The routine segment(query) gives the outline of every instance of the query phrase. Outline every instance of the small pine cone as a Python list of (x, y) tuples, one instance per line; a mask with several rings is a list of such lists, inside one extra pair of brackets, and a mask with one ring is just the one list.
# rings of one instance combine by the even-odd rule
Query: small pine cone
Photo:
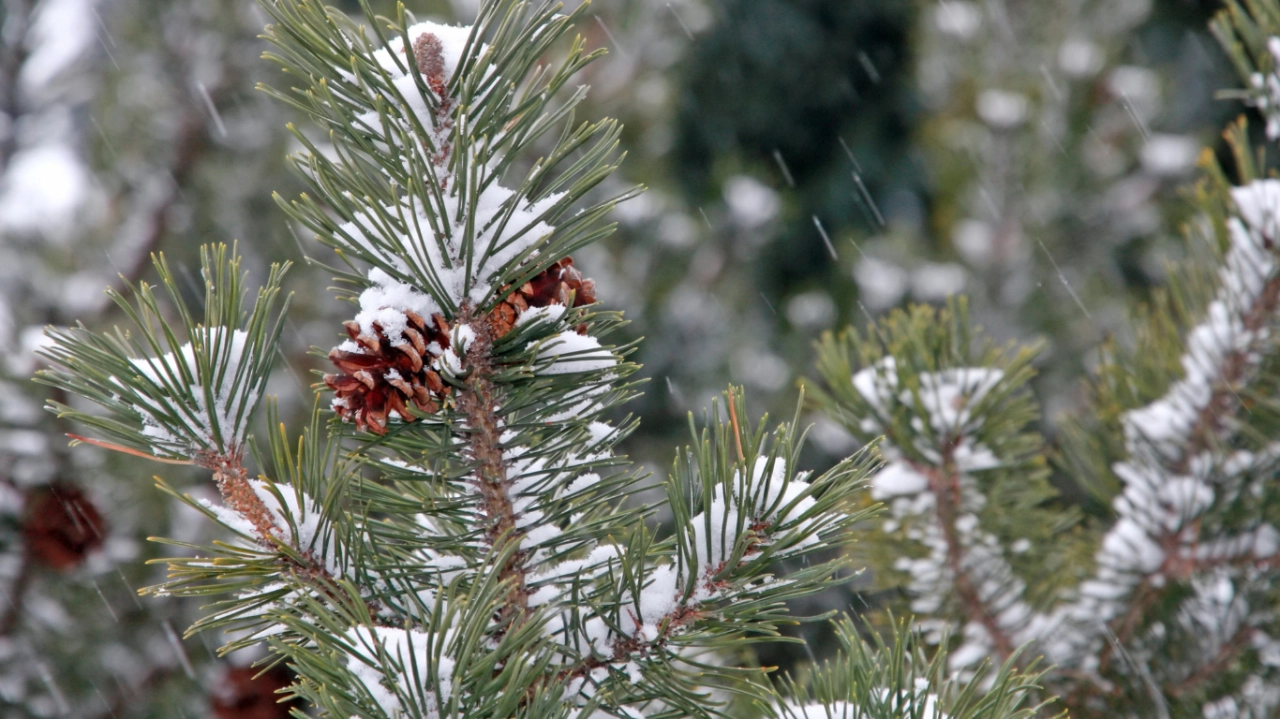
[(297, 699), (281, 702), (282, 697), (278, 692), (292, 684), (292, 676), (288, 670), (278, 665), (259, 675), (259, 669), (248, 667), (238, 667), (227, 670), (220, 684), (210, 691), (210, 706), (213, 716), (219, 719), (289, 719), (291, 709), (297, 705)]
[(431, 33), (423, 33), (414, 40), (413, 49), (416, 66), (433, 92), (440, 98), (445, 98), (446, 84), (443, 53), (443, 44), (437, 36)]
[(412, 421), (409, 405), (424, 413), (436, 413), (449, 390), (431, 364), (449, 345), (449, 325), (439, 314), (433, 315), (430, 322), (410, 311), (405, 311), (406, 321), (402, 340), (394, 346), (379, 323), (373, 322), (373, 334), (364, 334), (356, 321), (348, 321), (343, 325), (356, 346), (353, 350), (334, 348), (328, 356), (341, 373), (324, 375), (325, 384), (337, 394), (333, 408), (344, 421), (354, 421), (358, 429), (383, 434), (393, 411), (404, 421)]
[(103, 544), (105, 533), (105, 521), (97, 509), (82, 491), (71, 485), (56, 483), (47, 488), (35, 490), (28, 500), (27, 513), (22, 529), (28, 554), (37, 562), (51, 568), (62, 571), (73, 569), (81, 564), (88, 554)]
[(577, 307), (597, 302), (594, 282), (586, 278), (575, 268), (571, 257), (565, 257), (532, 278), (511, 294), (490, 313), (489, 320), (495, 338), (503, 336), (510, 331), (519, 315), (530, 307), (544, 307), (554, 304)]

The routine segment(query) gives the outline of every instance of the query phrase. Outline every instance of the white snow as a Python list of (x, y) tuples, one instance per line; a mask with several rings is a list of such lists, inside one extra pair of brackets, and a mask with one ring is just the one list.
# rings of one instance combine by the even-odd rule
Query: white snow
[(822, 289), (818, 289), (797, 294), (787, 301), (785, 312), (788, 321), (795, 326), (816, 329), (820, 329), (828, 327), (836, 317), (836, 309), (835, 304), (829, 293)]
[[(1280, 180), (1261, 180), (1231, 191), (1239, 215), (1227, 220), (1231, 244), (1218, 274), (1218, 289), (1201, 322), (1188, 333), (1181, 363), (1185, 375), (1156, 400), (1122, 415), (1128, 458), (1112, 467), (1124, 490), (1112, 502), (1118, 519), (1101, 542), (1093, 577), (1081, 584), (1078, 598), (1057, 609), (1044, 623), (1046, 630), (1068, 626), (1070, 630), (1041, 634), (1049, 660), (1089, 668), (1097, 650), (1105, 644), (1101, 627), (1124, 611), (1130, 594), (1144, 580), (1158, 586), (1166, 581), (1164, 566), (1178, 568), (1193, 560), (1225, 561), (1251, 555), (1254, 560), (1274, 555), (1280, 535), (1267, 523), (1236, 534), (1207, 539), (1200, 536), (1201, 519), (1220, 502), (1229, 500), (1251, 473), (1267, 474), (1274, 461), (1270, 451), (1222, 453), (1210, 447), (1193, 450), (1193, 437), (1208, 431), (1215, 441), (1229, 447), (1232, 426), (1207, 427), (1201, 421), (1216, 393), (1248, 382), (1260, 358), (1259, 345), (1271, 341), (1265, 333), (1247, 329), (1242, 319), (1257, 305), (1264, 287), (1279, 271), (1274, 254), (1264, 246), (1277, 236), (1280, 207)], [(1196, 593), (1180, 610), (1192, 636), (1208, 643), (1200, 653), (1211, 657), (1216, 651), (1203, 627), (1225, 626), (1231, 601), (1212, 599), (1232, 587), (1229, 578), (1193, 576)], [(1233, 364), (1233, 377), (1222, 375), (1228, 363)]]
[(867, 708), (875, 708), (871, 715), (851, 702), (835, 701), (829, 703), (813, 702), (802, 704), (784, 700), (778, 714), (785, 719), (866, 719), (870, 716), (881, 716), (888, 715), (908, 717), (915, 719), (947, 719), (948, 715), (938, 709), (937, 695), (928, 691), (928, 681), (922, 677), (916, 677), (913, 689), (893, 691), (883, 687), (872, 688)]
[[(381, 48), (373, 52), (371, 57), (377, 65), (387, 72), (392, 84), (400, 94), (410, 111), (416, 115), (420, 123), (431, 132), (437, 147), (447, 140), (447, 135), (435, 135), (426, 102), (418, 88), (411, 66), (415, 63), (412, 46), (406, 53), (402, 37), (390, 38), (387, 48)], [(444, 80), (446, 84), (451, 81), (461, 61), (472, 26), (451, 26), (427, 21), (410, 26), (406, 32), (412, 43), (425, 33), (430, 33), (440, 39)], [(381, 134), (382, 126), (376, 112), (371, 111), (357, 118), (377, 134)], [(398, 105), (399, 101), (387, 92), (381, 99)], [(481, 44), (478, 55), (483, 57), (489, 46)], [(355, 80), (349, 73), (343, 71), (342, 76), (349, 81)], [(486, 69), (486, 75), (492, 71), (491, 67)], [(434, 92), (428, 87), (427, 92)]]
[(560, 333), (551, 339), (543, 341), (538, 356), (539, 361), (553, 360), (550, 364), (539, 368), (538, 373), (546, 375), (589, 372), (614, 367), (617, 363), (617, 358), (608, 350), (603, 348), (598, 339), (589, 335), (581, 335), (574, 331), (570, 330)]
[(860, 370), (853, 375), (852, 380), (853, 387), (872, 407), (878, 413), (883, 413), (896, 392), (898, 381), (895, 358), (891, 356), (886, 356), (873, 365)]
[[(247, 371), (240, 368), (248, 335), (242, 330), (233, 330), (228, 337), (225, 327), (197, 329), (202, 335), (199, 351), (190, 343), (184, 344), (178, 352), (152, 358), (136, 358), (131, 361), (140, 374), (154, 385), (167, 399), (154, 401), (139, 395), (137, 410), (143, 417), (143, 434), (154, 439), (153, 452), (158, 455), (188, 458), (197, 449), (219, 449), (214, 433), (215, 426), (223, 438), (222, 450), (232, 450), (242, 445), (259, 393), (258, 387), (249, 387)], [(180, 426), (174, 426), (158, 416), (166, 411), (180, 416)], [(202, 375), (198, 357), (208, 358), (210, 376)], [(194, 404), (173, 399), (186, 400), (188, 393)]]
[[(406, 33), (412, 42), (425, 33), (435, 35), (441, 42), (441, 47), (444, 73), (446, 82), (451, 79), (461, 59), (473, 27), (468, 25), (448, 25), (427, 21), (407, 27)], [(402, 37), (393, 37), (388, 43), (388, 47), (379, 49), (372, 53), (372, 58), (384, 69), (394, 77), (404, 77), (409, 74), (405, 72), (412, 61), (412, 48), (406, 53)], [(393, 60), (392, 53), (397, 56)]]
[(935, 6), (933, 15), (935, 25), (940, 32), (963, 40), (968, 40), (975, 36), (982, 24), (982, 10), (972, 2), (965, 0), (942, 0)]
[(531, 307), (520, 313), (515, 322), (515, 326), (519, 327), (541, 321), (549, 324), (558, 322), (563, 316), (566, 311), (566, 306), (554, 303), (543, 307)]
[(853, 269), (853, 276), (858, 285), (860, 298), (871, 310), (880, 310), (895, 306), (902, 298), (908, 289), (910, 277), (906, 270), (889, 262), (868, 256), (860, 259)]
[(743, 519), (724, 497), (723, 488), (717, 487), (709, 507), (703, 512), (692, 517), (689, 522), (699, 579), (703, 581), (720, 572), (728, 556), (732, 553), (740, 533), (746, 527)]
[(1105, 63), (1105, 58), (1101, 49), (1094, 43), (1087, 39), (1079, 37), (1069, 38), (1060, 46), (1058, 56), (1058, 66), (1067, 76), (1079, 79), (1090, 77), (1100, 71)]
[(913, 296), (919, 300), (931, 302), (940, 302), (963, 291), (968, 275), (961, 265), (954, 263), (944, 263), (924, 262), (911, 272), (910, 283)]
[(16, 232), (30, 232), (43, 231), (59, 234), (73, 226), (75, 211), (85, 203), (91, 191), (93, 181), (88, 169), (73, 149), (65, 144), (48, 143), (20, 149), (11, 159), (0, 189), (0, 226)]
[(970, 265), (979, 269), (984, 269), (990, 266), (995, 258), (995, 232), (989, 223), (977, 219), (969, 218), (957, 222), (952, 233), (952, 244), (963, 259)]
[(731, 216), (736, 223), (748, 229), (761, 227), (777, 216), (781, 208), (781, 202), (776, 191), (752, 177), (744, 175), (736, 175), (726, 181), (723, 191), (723, 197)]
[(46, 0), (38, 5), (27, 42), (32, 49), (22, 67), (19, 79), (25, 91), (40, 91), (82, 57), (95, 42), (97, 13), (95, 0)]
[(871, 478), (871, 493), (874, 500), (881, 501), (897, 496), (918, 494), (928, 489), (928, 479), (904, 462), (891, 462), (885, 466)]
[[(347, 630), (345, 638), (356, 650), (348, 656), (347, 667), (363, 685), (379, 708), (393, 719), (416, 717), (423, 719), (439, 719), (440, 705), (451, 699), (454, 660), (442, 652), (438, 658), (431, 651), (440, 651), (441, 644), (448, 648), (451, 635), (434, 636), (418, 631), (376, 626), (357, 626)], [(414, 703), (404, 704), (399, 697), (426, 699), (426, 703), (417, 707), (425, 713), (419, 714), (413, 711)], [(438, 682), (439, 694), (432, 690), (432, 674)], [(397, 686), (394, 690), (385, 683), (388, 678)]]
[[(870, 479), (872, 498), (890, 505), (883, 531), (899, 533), (925, 550), (923, 557), (898, 557), (893, 568), (906, 574), (912, 611), (923, 616), (943, 611), (955, 593), (956, 570), (950, 558), (951, 540), (960, 544), (961, 560), (959, 568), (977, 589), (979, 599), (1001, 630), (1019, 644), (1038, 638), (1045, 621), (1024, 600), (1025, 583), (1014, 574), (996, 537), (981, 526), (980, 513), (987, 501), (972, 473), (999, 467), (1002, 459), (976, 438), (985, 418), (975, 410), (1004, 381), (1004, 373), (996, 368), (960, 367), (916, 374), (917, 390), (907, 389), (894, 357), (888, 356), (854, 374), (851, 385), (870, 404), (870, 413), (861, 419), (864, 433), (885, 432), (887, 419), (904, 406), (915, 414), (910, 461), (905, 448), (886, 440), (879, 449), (888, 462)], [(971, 621), (963, 627), (963, 642), (949, 657), (950, 668), (963, 680), (984, 659), (997, 659), (994, 641), (984, 626)], [(947, 461), (954, 470), (960, 490), (951, 539), (940, 523), (937, 498), (931, 490), (927, 471), (941, 471)], [(1009, 551), (1016, 554), (1031, 549), (1026, 542)], [(939, 633), (930, 631), (926, 636), (935, 642)]]
[[(354, 251), (366, 253), (414, 287), (405, 288), (387, 281), (375, 281), (375, 295), (361, 298), (363, 328), (376, 320), (396, 326), (395, 317), (381, 310), (386, 307), (402, 310), (412, 306), (421, 307), (425, 316), (438, 308), (419, 294), (427, 293), (448, 310), (467, 304), (475, 308), (491, 299), (503, 272), (536, 253), (537, 244), (555, 231), (545, 220), (558, 209), (563, 193), (553, 193), (534, 202), (495, 182), (481, 147), (466, 143), (467, 163), (480, 169), (475, 180), (451, 177), (440, 157), (434, 159), (442, 197), (407, 194), (380, 212), (358, 212), (354, 221), (343, 224), (333, 239)], [(414, 58), (405, 55), (401, 38), (393, 38), (387, 47), (373, 52), (372, 59), (389, 73), (393, 83), (431, 136), (438, 153), (456, 151), (451, 119), (435, 128), (413, 74), (407, 71)], [(411, 39), (430, 32), (442, 41), (445, 75), (453, 76), (472, 28), (425, 22), (407, 29)], [(383, 132), (380, 120), (372, 111), (361, 118), (376, 136)], [(356, 79), (348, 73), (343, 74), (348, 83)]]
[[(466, 200), (454, 185), (444, 194), (444, 208), (432, 205), (430, 211), (446, 228), (443, 254), (421, 198), (406, 199), (397, 207), (383, 208), (390, 218), (385, 226), (365, 214), (357, 215), (357, 221), (343, 224), (334, 239), (358, 251), (367, 252), (397, 271), (433, 287), (457, 307), (467, 301), (476, 307), (491, 298), (496, 277), (554, 230), (544, 220), (564, 196), (556, 192), (533, 203), (494, 182), (477, 197), (474, 207), (466, 207)], [(474, 218), (473, 258), (470, 278), (462, 250), (468, 212)]]
[[(1253, 91), (1252, 102), (1267, 119), (1266, 132), (1268, 139), (1275, 140), (1280, 137), (1280, 75), (1274, 70), (1268, 73), (1254, 73), (1249, 80)], [(1272, 56), (1275, 67), (1280, 68), (1280, 37), (1270, 37), (1267, 43), (1268, 51)]]
[(1186, 174), (1193, 169), (1201, 150), (1201, 144), (1193, 137), (1183, 135), (1153, 134), (1142, 147), (1141, 160), (1144, 170), (1154, 175), (1165, 177), (1178, 177)]
[[(994, 368), (970, 367), (918, 374), (920, 388), (916, 394), (922, 407), (928, 412), (933, 428), (940, 433), (969, 432), (973, 409), (1003, 380), (1003, 371)], [(913, 399), (911, 391), (904, 391), (900, 399), (905, 403), (910, 403)]]
[[(249, 483), (258, 498), (266, 508), (270, 518), (277, 528), (286, 531), (287, 535), (278, 537), (300, 552), (321, 560), (331, 576), (338, 577), (343, 574), (336, 555), (336, 541), (330, 529), (324, 524), (322, 510), (315, 500), (288, 483), (272, 483), (250, 478)], [(221, 523), (236, 532), (255, 541), (259, 539), (252, 523), (233, 510), (204, 498), (198, 498), (198, 502), (213, 513)], [(272, 488), (279, 492), (284, 501), (282, 505)]]
[(1019, 93), (998, 89), (986, 89), (979, 94), (975, 106), (979, 118), (993, 128), (1003, 130), (1015, 128), (1025, 122), (1030, 112), (1030, 104), (1026, 96)]
[(754, 463), (750, 479), (745, 481), (740, 472), (734, 472), (730, 498), (726, 498), (723, 486), (715, 488), (710, 506), (705, 511), (691, 518), (689, 526), (700, 580), (705, 580), (720, 572), (742, 533), (750, 525), (764, 525), (759, 541), (768, 543), (794, 533), (799, 538), (794, 548), (802, 549), (820, 541), (811, 523), (803, 522), (798, 526), (791, 526), (815, 505), (815, 499), (803, 494), (809, 488), (802, 475), (793, 477), (789, 480), (784, 460), (760, 457)]
[[(360, 326), (362, 334), (374, 336), (373, 323), (377, 321), (393, 347), (404, 343), (403, 332), (407, 324), (406, 311), (412, 311), (429, 322), (432, 315), (441, 312), (438, 304), (430, 297), (420, 292), (411, 286), (395, 279), (381, 269), (372, 268), (367, 275), (372, 285), (361, 293), (359, 300), (361, 310), (354, 318)], [(352, 347), (359, 350), (359, 345), (351, 343)]]

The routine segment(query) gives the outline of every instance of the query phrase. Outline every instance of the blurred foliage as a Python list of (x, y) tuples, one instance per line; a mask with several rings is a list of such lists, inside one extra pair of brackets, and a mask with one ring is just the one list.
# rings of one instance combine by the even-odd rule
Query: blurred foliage
[[(645, 396), (627, 406), (643, 420), (626, 449), (656, 469), (668, 466), (667, 446), (684, 431), (684, 416), (732, 381), (751, 386), (752, 414), (794, 406), (794, 380), (813, 366), (813, 342), (823, 330), (865, 321), (912, 299), (939, 303), (961, 289), (973, 295), (972, 317), (1000, 341), (1044, 339), (1034, 388), (1047, 413), (1041, 432), (1055, 440), (1054, 418), (1083, 401), (1078, 381), (1101, 339), (1129, 345), (1123, 307), (1164, 283), (1163, 262), (1184, 252), (1171, 237), (1181, 214), (1168, 211), (1188, 170), (1154, 171), (1141, 160), (1147, 132), (1212, 144), (1231, 105), (1211, 99), (1230, 69), (1204, 28), (1216, 0), (1005, 0), (947, 4), (981, 13), (975, 30), (948, 24), (936, 0), (597, 0), (588, 42), (612, 51), (583, 78), (593, 89), (583, 115), (621, 118), (628, 158), (610, 191), (641, 181), (651, 192), (617, 210), (619, 234), (576, 258), (608, 306), (626, 311), (648, 382)], [(0, 176), (12, 167), (16, 151), (54, 141), (71, 149), (90, 172), (82, 202), (45, 229), (0, 228), (0, 336), (7, 376), (0, 389), (0, 482), (24, 489), (58, 477), (77, 482), (99, 503), (115, 536), (130, 543), (128, 584), (153, 584), (157, 575), (134, 561), (157, 551), (142, 540), (183, 520), (148, 487), (124, 480), (126, 462), (81, 452), (73, 462), (62, 450), (64, 430), (35, 410), (46, 395), (23, 380), (35, 368), (30, 352), (40, 325), (114, 321), (100, 288), (121, 274), (150, 282), (148, 252), (166, 250), (180, 278), (191, 271), (200, 242), (241, 239), (253, 281), (262, 281), (268, 262), (329, 256), (274, 209), (269, 193), (296, 194), (299, 183), (285, 169), (287, 113), (252, 88), (275, 70), (260, 60), (262, 15), (249, 0), (5, 0), (0, 5)], [(103, 571), (37, 579), (32, 596), (62, 598), (22, 625), (24, 639), (0, 638), (0, 662), (26, 664), (29, 691), (49, 692), (30, 658), (40, 656), (64, 693), (93, 717), (119, 705), (118, 716), (170, 716), (168, 700), (205, 708), (203, 693), (146, 684), (147, 672), (103, 669), (155, 664), (177, 677), (166, 635), (138, 631), (168, 617), (180, 632), (187, 613), (176, 603), (152, 601), (117, 626), (100, 606), (95, 580), (114, 609), (134, 608), (111, 560)], [(285, 414), (310, 405), (310, 346), (330, 346), (346, 309), (324, 291), (325, 273), (299, 265), (286, 287), (302, 293), (284, 333), (285, 358), (268, 391), (283, 395)], [(75, 60), (41, 88), (19, 88), (21, 67), (39, 41), (27, 23), (40, 6), (68, 9), (89, 20), (60, 26), (84, 37)], [(993, 88), (1022, 94), (1033, 119), (1008, 129), (992, 128), (975, 110), (980, 91)], [(813, 465), (828, 464), (856, 447), (848, 433), (815, 417)], [(408, 2), (421, 17), (470, 19), (475, 0)], [(1064, 42), (1087, 40), (1098, 54), (1074, 80), (1063, 71)], [(204, 647), (193, 647), (199, 686), (215, 686), (220, 676)], [(807, 610), (875, 600), (842, 592)], [(20, 556), (17, 537), (0, 538), (5, 557)], [(1126, 81), (1153, 93), (1139, 97), (1114, 90)], [(97, 618), (71, 620), (56, 608), (66, 605)], [(17, 565), (0, 570), (6, 597)], [(391, 13), (391, 0), (370, 0), (376, 11)], [(1088, 496), (1064, 485), (1076, 502)]]

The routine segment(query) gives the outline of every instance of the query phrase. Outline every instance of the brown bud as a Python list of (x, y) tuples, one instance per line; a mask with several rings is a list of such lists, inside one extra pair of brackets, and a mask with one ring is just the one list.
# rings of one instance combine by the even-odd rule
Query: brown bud
[(414, 56), (417, 67), (431, 89), (439, 98), (444, 98), (446, 90), (444, 72), (443, 44), (437, 36), (431, 33), (422, 33), (413, 43)]

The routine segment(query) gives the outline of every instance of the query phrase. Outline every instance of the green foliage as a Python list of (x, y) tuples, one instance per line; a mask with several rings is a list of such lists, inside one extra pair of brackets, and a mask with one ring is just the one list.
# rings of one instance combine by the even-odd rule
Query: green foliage
[[(1019, 657), (1012, 658), (989, 677), (990, 669), (983, 666), (972, 681), (963, 685), (948, 676), (946, 650), (929, 651), (925, 642), (908, 630), (903, 622), (890, 620), (888, 639), (870, 627), (863, 627), (844, 617), (832, 626), (842, 652), (838, 659), (815, 667), (803, 678), (788, 678), (782, 682), (792, 700), (779, 714), (785, 719), (856, 719), (888, 719), (898, 717), (929, 719), (945, 716), (954, 719), (975, 719), (993, 716), (1026, 719), (1043, 714), (1044, 705), (1030, 705), (1025, 698), (1037, 694), (1044, 672), (1021, 673), (1017, 667)], [(994, 690), (982, 692), (978, 687), (989, 678)]]
[(112, 334), (97, 335), (83, 326), (48, 331), (54, 343), (43, 355), (62, 368), (41, 372), (39, 380), (107, 407), (112, 416), (95, 415), (52, 401), (48, 407), (62, 417), (93, 427), (128, 449), (152, 451), (159, 458), (186, 460), (200, 453), (238, 454), (249, 420), (263, 393), (288, 303), (276, 314), (274, 307), (286, 265), (273, 267), (251, 310), (245, 310), (245, 276), (240, 269), (240, 257), (222, 245), (202, 251), (202, 276), (205, 282), (204, 315), (199, 322), (184, 302), (176, 280), (163, 256), (153, 259), (161, 281), (178, 315), (177, 331), (168, 324), (153, 288), (143, 283), (131, 288), (135, 304), (112, 289), (107, 292), (134, 325), (133, 332), (118, 329)]
[[(356, 259), (429, 293), (449, 315), (458, 312), (458, 282), (464, 294), (486, 281), (495, 288), (472, 299), (483, 312), (551, 263), (613, 232), (599, 221), (630, 192), (569, 211), (614, 170), (619, 127), (611, 119), (574, 126), (573, 110), (584, 98), (586, 87), (560, 98), (567, 81), (602, 52), (586, 52), (582, 39), (574, 39), (565, 57), (552, 68), (540, 63), (590, 7), (584, 4), (572, 13), (560, 14), (552, 3), (488, 3), (478, 17), (442, 99), (431, 91), (417, 66), (386, 44), (393, 39), (412, 46), (404, 30), (412, 20), (401, 5), (393, 22), (364, 10), (374, 37), (320, 2), (265, 4), (276, 23), (266, 33), (280, 51), (267, 55), (302, 85), (290, 92), (264, 88), (270, 94), (303, 110), (326, 130), (338, 156), (333, 160), (295, 127), (290, 129), (307, 150), (293, 160), (314, 190), (291, 202), (276, 198), (290, 216), (312, 231), (350, 264)], [(561, 132), (552, 149), (529, 168), (515, 188), (499, 197), (499, 207), (486, 207), (487, 224), (477, 226), (474, 209), (494, 202), (483, 196), (510, 172), (517, 172), (522, 151), (556, 128)], [(539, 222), (555, 225), (555, 231), (506, 258), (492, 278), (476, 276), (488, 261), (520, 242)], [(536, 218), (502, 240), (477, 249), (478, 235), (501, 233), (514, 214), (536, 206)], [(396, 83), (386, 63), (374, 59), (382, 52), (401, 74), (412, 76), (415, 93)], [(340, 272), (339, 278), (364, 285), (362, 275)], [(391, 238), (410, 237), (407, 249)]]
[[(724, 418), (716, 405), (674, 465), (662, 506), (635, 505), (646, 482), (612, 451), (635, 424), (608, 424), (614, 408), (634, 394), (629, 346), (602, 345), (623, 319), (592, 307), (593, 287), (569, 270), (568, 253), (612, 231), (602, 217), (626, 193), (573, 211), (611, 171), (618, 129), (609, 121), (572, 126), (571, 111), (586, 90), (565, 91), (567, 80), (593, 57), (580, 38), (559, 45), (586, 7), (562, 16), (556, 6), (512, 0), (485, 2), (473, 29), (414, 24), (401, 5), (393, 21), (365, 12), (370, 32), (312, 0), (264, 3), (276, 23), (266, 31), (299, 91), (272, 93), (309, 113), (329, 135), (331, 154), (297, 133), (306, 150), (294, 160), (315, 190), (284, 208), (350, 265), (338, 278), (358, 290), (359, 315), (345, 326), (351, 339), (328, 354), (344, 374), (324, 377), (335, 394), (332, 420), (319, 405), (295, 444), (269, 401), (266, 445), (247, 433), (275, 352), (281, 321), (271, 315), (282, 268), (273, 269), (251, 313), (243, 310), (244, 278), (224, 248), (205, 252), (205, 317), (197, 322), (162, 257), (156, 265), (177, 312), (168, 320), (150, 286), (137, 287), (137, 309), (118, 298), (139, 335), (53, 330), (46, 381), (101, 406), (101, 415), (58, 404), (50, 408), (105, 435), (99, 446), (211, 470), (221, 497), (219, 506), (160, 481), (162, 489), (221, 526), (232, 539), (207, 545), (169, 541), (192, 555), (169, 560), (170, 579), (149, 592), (211, 601), (189, 632), (220, 632), (225, 652), (264, 643), (298, 675), (289, 692), (333, 717), (701, 717), (770, 714), (781, 699), (743, 650), (755, 642), (778, 640), (788, 602), (830, 586), (849, 559), (832, 553), (868, 512), (854, 507), (872, 458), (862, 453), (813, 478), (798, 468), (801, 438), (793, 421), (770, 432), (748, 421), (741, 389), (727, 392)], [(1035, 677), (1007, 671), (996, 677), (992, 716), (1020, 717)], [(559, 126), (560, 138), (509, 190), (498, 180), (517, 171), (538, 138)], [(671, 531), (654, 526), (658, 508), (670, 514)], [(801, 560), (793, 571), (780, 572), (782, 558)], [(564, 50), (565, 60), (543, 65), (548, 53)], [(365, 410), (386, 420), (361, 422)]]
[[(862, 440), (881, 432), (886, 466), (870, 478), (872, 496), (889, 502), (889, 517), (864, 535), (863, 543), (892, 548), (880, 584), (902, 586), (928, 641), (946, 644), (941, 628), (959, 625), (948, 665), (962, 676), (984, 656), (1014, 662), (1018, 645), (1052, 662), (1043, 682), (1075, 716), (1264, 716), (1280, 707), (1271, 660), (1278, 626), (1270, 609), (1277, 599), (1277, 434), (1275, 388), (1280, 365), (1280, 258), (1276, 241), (1280, 181), (1266, 175), (1265, 144), (1254, 142), (1242, 118), (1225, 134), (1236, 165), (1233, 178), (1206, 151), (1201, 158), (1202, 178), (1185, 196), (1194, 212), (1184, 226), (1189, 260), (1170, 268), (1168, 285), (1134, 315), (1133, 343), (1107, 343), (1088, 384), (1088, 404), (1077, 417), (1064, 421), (1059, 466), (1097, 502), (1088, 520), (1050, 489), (1044, 447), (1028, 427), (1040, 418), (1025, 389), (1032, 350), (998, 352), (968, 328), (963, 303), (897, 313), (865, 332), (822, 340), (818, 366), (825, 388), (817, 394), (820, 407)], [(1213, 25), (1251, 88), (1246, 98), (1271, 118), (1280, 14), (1274, 2), (1230, 3)], [(991, 449), (987, 461), (962, 461)]]
[[(972, 479), (973, 485), (962, 490), (982, 497), (973, 508), (979, 524), (1004, 546), (1020, 543), (1021, 551), (1004, 554), (1018, 578), (1030, 584), (1028, 595), (1035, 606), (1044, 606), (1060, 586), (1071, 581), (1071, 569), (1055, 562), (1078, 520), (1077, 512), (1063, 510), (1050, 483), (1042, 438), (1034, 430), (1039, 411), (1027, 386), (1034, 373), (1032, 363), (1039, 351), (1038, 346), (998, 347), (971, 325), (963, 299), (940, 309), (919, 305), (896, 311), (864, 332), (851, 329), (838, 336), (826, 334), (818, 344), (817, 368), (823, 383), (806, 383), (815, 405), (865, 444), (883, 438), (878, 450), (889, 462), (900, 462), (929, 477), (931, 486)], [(897, 578), (890, 583), (905, 582), (900, 557), (926, 554), (914, 521), (897, 515), (863, 537), (853, 550), (870, 554), (880, 576)], [(944, 393), (948, 385), (961, 389), (956, 395)]]

